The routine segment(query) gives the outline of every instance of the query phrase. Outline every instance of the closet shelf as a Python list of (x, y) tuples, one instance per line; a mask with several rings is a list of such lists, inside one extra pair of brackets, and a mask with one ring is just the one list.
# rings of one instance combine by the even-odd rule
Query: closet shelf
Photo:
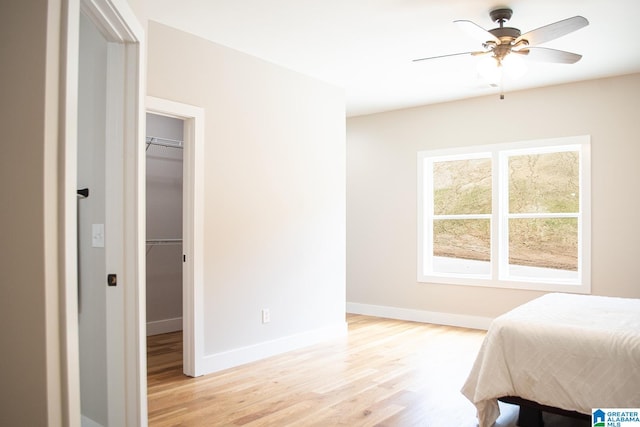
[(151, 250), (154, 246), (179, 245), (183, 244), (182, 243), (182, 239), (148, 239), (147, 238), (146, 243), (147, 248), (146, 251), (147, 256)]
[(150, 246), (161, 245), (169, 245), (180, 244), (182, 243), (182, 239), (147, 239), (146, 241), (146, 245)]
[(151, 136), (147, 136), (145, 142), (147, 144), (146, 151), (149, 147), (151, 145), (161, 146), (171, 148), (183, 149), (183, 141), (166, 138)]

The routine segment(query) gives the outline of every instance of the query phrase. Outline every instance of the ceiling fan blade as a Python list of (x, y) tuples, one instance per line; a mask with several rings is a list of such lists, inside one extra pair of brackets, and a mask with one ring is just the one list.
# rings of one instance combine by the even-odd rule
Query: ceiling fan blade
[(412, 62), (416, 62), (428, 60), (437, 59), (456, 56), (466, 55), (470, 55), (475, 56), (482, 55), (487, 53), (491, 53), (491, 51), (479, 51), (477, 52), (463, 52), (451, 54), (441, 55), (437, 56), (414, 59), (413, 58)]
[(530, 31), (520, 36), (514, 41), (514, 45), (516, 45), (523, 40), (526, 40), (529, 46), (538, 45), (565, 35), (584, 27), (588, 25), (589, 23), (587, 19), (581, 16), (574, 16)]
[(495, 36), (488, 31), (471, 21), (465, 20), (457, 20), (453, 22), (458, 25), (462, 29), (466, 32), (472, 37), (478, 41), (485, 43), (488, 41), (492, 41), (497, 44), (501, 44), (500, 39)]
[(578, 62), (582, 57), (582, 55), (577, 54), (565, 51), (540, 47), (527, 47), (522, 49), (513, 51), (511, 52), (524, 55), (529, 59), (538, 61), (558, 63), (571, 64)]

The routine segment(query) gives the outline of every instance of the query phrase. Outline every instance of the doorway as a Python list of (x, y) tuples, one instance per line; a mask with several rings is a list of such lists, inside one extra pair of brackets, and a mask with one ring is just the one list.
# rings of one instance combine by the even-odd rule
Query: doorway
[[(204, 364), (202, 295), (203, 289), (203, 221), (204, 213), (203, 188), (204, 110), (198, 107), (153, 97), (147, 97), (147, 123), (151, 125), (147, 132), (149, 138), (155, 137), (156, 141), (146, 140), (150, 143), (155, 141), (155, 150), (173, 151), (173, 154), (166, 152), (165, 156), (182, 156), (182, 222), (176, 222), (175, 205), (173, 216), (173, 231), (182, 226), (181, 248), (182, 276), (182, 306), (183, 368), (184, 374), (193, 377), (202, 375), (205, 370)], [(155, 225), (149, 225), (147, 239), (151, 241), (147, 249), (149, 262), (154, 263), (152, 253), (162, 246), (151, 246), (163, 230)], [(158, 331), (157, 327), (163, 325), (166, 331), (179, 327), (179, 318), (169, 317), (167, 322), (147, 325), (152, 333)], [(147, 188), (153, 193), (147, 197), (147, 210), (155, 209), (156, 189)], [(155, 317), (156, 307), (149, 306), (155, 302), (147, 297), (147, 311)], [(177, 247), (176, 243), (167, 240), (167, 251), (171, 252), (169, 246)], [(153, 286), (153, 275), (147, 279), (148, 285)], [(153, 135), (157, 128), (164, 135)], [(156, 223), (149, 211), (147, 218)], [(182, 124), (182, 138), (177, 130)], [(174, 162), (173, 173), (177, 172), (177, 163)], [(147, 268), (152, 268), (154, 264), (149, 264)], [(148, 144), (151, 151), (152, 144)], [(148, 321), (155, 320), (148, 317)], [(181, 145), (181, 149), (175, 147)]]
[(183, 290), (182, 275), (183, 253), (182, 249), (183, 213), (183, 169), (184, 123), (181, 119), (150, 113), (146, 113), (146, 288), (146, 312), (147, 336), (163, 334), (182, 330), (182, 300)]

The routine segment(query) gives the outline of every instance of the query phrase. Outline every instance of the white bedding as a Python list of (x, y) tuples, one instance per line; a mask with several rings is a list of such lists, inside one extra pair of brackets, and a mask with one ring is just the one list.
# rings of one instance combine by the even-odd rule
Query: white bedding
[(470, 374), (461, 391), (477, 407), (479, 427), (491, 427), (499, 415), (497, 397), (516, 396), (553, 407), (590, 414), (593, 408), (640, 408), (640, 299), (633, 299), (561, 294), (548, 294), (521, 306), (495, 319), (489, 329)]

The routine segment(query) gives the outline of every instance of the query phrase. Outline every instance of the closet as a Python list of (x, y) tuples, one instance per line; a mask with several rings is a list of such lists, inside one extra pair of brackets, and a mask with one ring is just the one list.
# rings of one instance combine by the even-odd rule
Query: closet
[(148, 113), (146, 119), (147, 136), (146, 141), (146, 291), (147, 335), (153, 335), (182, 330), (182, 250), (183, 206), (182, 202), (183, 186), (183, 132), (184, 122), (179, 119)]

